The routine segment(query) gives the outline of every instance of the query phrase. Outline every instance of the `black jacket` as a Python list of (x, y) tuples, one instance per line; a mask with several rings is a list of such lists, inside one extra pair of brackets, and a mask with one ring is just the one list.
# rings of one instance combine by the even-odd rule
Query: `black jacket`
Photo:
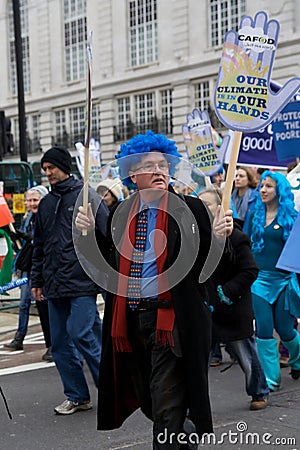
[[(31, 273), (31, 287), (44, 287), (46, 296), (50, 299), (89, 295), (94, 295), (101, 291), (98, 285), (87, 276), (80, 263), (76, 254), (73, 239), (78, 238), (78, 233), (73, 224), (77, 211), (78, 206), (82, 205), (82, 195), (83, 183), (71, 176), (69, 178), (52, 186), (52, 190), (40, 202), (36, 218), (34, 237), (34, 244), (33, 263)], [(102, 201), (97, 211), (96, 220), (98, 234), (104, 241), (108, 214), (108, 209)], [(89, 194), (89, 199), (95, 212), (101, 198), (91, 188)]]
[[(211, 313), (206, 304), (208, 300), (206, 293), (205, 286), (199, 282), (199, 276), (207, 257), (211, 244), (211, 222), (205, 207), (201, 200), (190, 197), (184, 197), (184, 201), (178, 202), (178, 196), (172, 196), (169, 200), (168, 237), (167, 241), (168, 249), (166, 268), (173, 268), (169, 276), (170, 289), (174, 306), (176, 320), (184, 363), (187, 395), (187, 407), (199, 434), (212, 431), (212, 422), (208, 390), (208, 360), (211, 342)], [(140, 406), (136, 398), (129, 369), (130, 365), (130, 353), (116, 353), (112, 345), (111, 331), (114, 302), (114, 295), (110, 293), (106, 301), (103, 328), (103, 342), (100, 369), (98, 412), (98, 429), (112, 429), (120, 426), (131, 413)], [(119, 254), (116, 247), (121, 243), (134, 195), (120, 204), (112, 213), (109, 221), (110, 263), (116, 270), (116, 275), (119, 265)], [(117, 279), (112, 276), (108, 278), (111, 284), (111, 289), (115, 289)], [(197, 239), (199, 231), (200, 241)]]
[[(252, 254), (250, 243), (248, 236), (240, 230), (239, 226), (235, 225), (233, 232), (229, 238), (229, 241), (232, 247), (232, 260), (225, 266), (219, 267), (215, 272), (209, 283), (210, 301), (214, 308), (212, 316), (213, 322), (213, 339), (225, 342), (238, 340), (250, 337), (253, 333), (253, 321), (254, 317), (252, 307), (252, 303), (250, 287), (257, 277), (258, 273), (258, 269)], [(216, 289), (218, 285), (222, 286), (225, 295), (234, 303), (230, 306), (220, 302)]]

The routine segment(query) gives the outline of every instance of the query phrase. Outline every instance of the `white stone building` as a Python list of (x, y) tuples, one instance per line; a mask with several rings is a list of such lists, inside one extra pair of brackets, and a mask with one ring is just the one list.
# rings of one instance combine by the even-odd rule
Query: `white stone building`
[[(165, 133), (177, 141), (180, 151), (185, 152), (181, 131), (186, 115), (195, 107), (210, 110), (212, 123), (218, 125), (213, 110), (213, 97), (221, 55), (224, 32), (237, 27), (243, 14), (253, 16), (260, 10), (266, 11), (270, 18), (278, 20), (281, 26), (279, 41), (272, 77), (276, 82), (281, 83), (300, 74), (300, 0), (20, 0), (23, 52), (25, 104), (29, 150), (29, 160), (40, 159), (40, 151), (46, 151), (53, 143), (64, 143), (70, 150), (74, 150), (74, 142), (84, 139), (84, 131), (86, 103), (86, 48), (89, 32), (93, 32), (92, 44), (93, 58), (92, 90), (93, 106), (92, 137), (100, 141), (103, 163), (113, 160), (121, 142), (135, 134), (150, 129)], [(0, 5), (0, 33), (1, 37), (0, 54), (0, 107), (11, 120), (15, 144), (13, 154), (5, 155), (4, 159), (18, 158), (18, 105), (12, 7), (12, 0), (1, 0)]]

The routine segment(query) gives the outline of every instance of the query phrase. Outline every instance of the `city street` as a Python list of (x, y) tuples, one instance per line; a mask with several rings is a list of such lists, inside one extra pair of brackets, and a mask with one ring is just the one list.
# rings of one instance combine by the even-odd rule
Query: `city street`
[[(96, 391), (88, 371), (87, 376), (94, 406), (92, 410), (76, 413), (70, 416), (56, 416), (52, 409), (64, 400), (61, 383), (54, 364), (41, 362), (41, 357), (45, 350), (39, 324), (35, 317), (31, 315), (29, 332), (24, 345), (24, 352), (6, 352), (1, 345), (13, 336), (13, 331), (0, 333), (0, 383), (13, 418), (9, 419), (3, 400), (0, 397), (0, 435), (1, 449), (10, 450), (65, 450), (70, 449), (79, 450), (84, 449), (97, 450), (120, 449), (151, 450), (151, 423), (138, 411), (118, 430), (103, 432), (96, 431)], [(220, 448), (227, 450), (248, 448), (261, 449), (273, 444), (272, 448), (300, 450), (299, 414), (300, 410), (300, 380), (294, 382), (289, 375), (289, 369), (282, 369), (282, 389), (277, 393), (271, 394), (269, 405), (265, 411), (249, 411), (249, 399), (245, 391), (242, 372), (236, 364), (223, 373), (219, 372), (230, 364), (229, 357), (224, 353), (223, 364), (219, 367), (210, 369), (210, 385), (215, 431), (215, 445), (204, 442), (198, 448)], [(1, 313), (0, 324), (15, 320), (16, 314)]]

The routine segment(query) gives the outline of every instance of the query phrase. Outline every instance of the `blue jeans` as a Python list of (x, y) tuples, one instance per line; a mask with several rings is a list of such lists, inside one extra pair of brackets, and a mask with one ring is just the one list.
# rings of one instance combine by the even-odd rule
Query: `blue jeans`
[(90, 396), (89, 391), (83, 370), (82, 358), (84, 358), (91, 372), (94, 382), (98, 386), (99, 369), (101, 350), (101, 337), (100, 333), (101, 323), (97, 309), (96, 300), (96, 296), (84, 296), (64, 299), (55, 299), (48, 300), (51, 339), (52, 347), (52, 354), (63, 383), (64, 388), (64, 392), (68, 399), (75, 402), (89, 400)]
[[(18, 327), (17, 332), (25, 336), (27, 334), (29, 318), (30, 309), (32, 297), (29, 285), (29, 283), (25, 284), (20, 287), (20, 303), (19, 310)], [(23, 272), (21, 277), (23, 277), (27, 276), (27, 272)]]
[(211, 358), (213, 359), (221, 362), (222, 360), (222, 354), (220, 342), (216, 342), (212, 345), (211, 354)]
[(268, 396), (269, 390), (263, 369), (259, 360), (254, 336), (240, 340), (227, 342), (226, 344), (228, 351), (236, 357), (240, 366), (245, 374), (246, 388), (247, 394), (252, 397), (253, 400), (259, 400)]

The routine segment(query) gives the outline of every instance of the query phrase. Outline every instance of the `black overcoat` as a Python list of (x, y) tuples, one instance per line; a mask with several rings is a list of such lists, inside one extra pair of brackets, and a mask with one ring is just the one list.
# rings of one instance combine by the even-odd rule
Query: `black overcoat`
[[(171, 288), (171, 292), (184, 360), (187, 394), (187, 405), (191, 418), (195, 424), (199, 435), (212, 431), (212, 422), (208, 388), (208, 361), (211, 342), (211, 313), (206, 303), (208, 301), (205, 284), (199, 282), (199, 276), (207, 257), (209, 251), (216, 243), (211, 244), (212, 235), (210, 218), (202, 201), (196, 198), (188, 197), (179, 197), (172, 194), (169, 198), (168, 211), (172, 210), (168, 217), (168, 237), (167, 244), (168, 252), (166, 268), (173, 267), (177, 264), (176, 270), (169, 277)], [(118, 353), (113, 350), (111, 335), (111, 329), (114, 300), (114, 294), (109, 294), (106, 301), (103, 325), (103, 335), (102, 354), (100, 366), (98, 413), (98, 430), (114, 429), (121, 426), (125, 419), (140, 406), (135, 396), (132, 382), (128, 368), (131, 362), (131, 353)], [(110, 264), (117, 269), (119, 257), (116, 246), (121, 241), (133, 200), (133, 196), (123, 202), (112, 212), (109, 223), (108, 243), (114, 241), (110, 246)], [(191, 262), (192, 254), (196, 255), (195, 260)], [(113, 220), (117, 213), (117, 220)]]
[[(235, 225), (232, 233), (229, 238), (229, 242), (232, 247), (232, 260), (225, 266), (223, 265), (217, 268), (209, 282), (209, 291), (210, 301), (214, 308), (212, 315), (213, 323), (212, 332), (214, 340), (225, 342), (243, 339), (253, 335), (253, 321), (254, 317), (252, 307), (251, 291), (250, 287), (257, 277), (258, 273), (258, 268), (253, 257), (248, 236), (240, 230), (239, 226)], [(220, 302), (216, 290), (216, 285), (221, 285), (226, 296), (232, 300), (233, 304), (229, 306)]]

